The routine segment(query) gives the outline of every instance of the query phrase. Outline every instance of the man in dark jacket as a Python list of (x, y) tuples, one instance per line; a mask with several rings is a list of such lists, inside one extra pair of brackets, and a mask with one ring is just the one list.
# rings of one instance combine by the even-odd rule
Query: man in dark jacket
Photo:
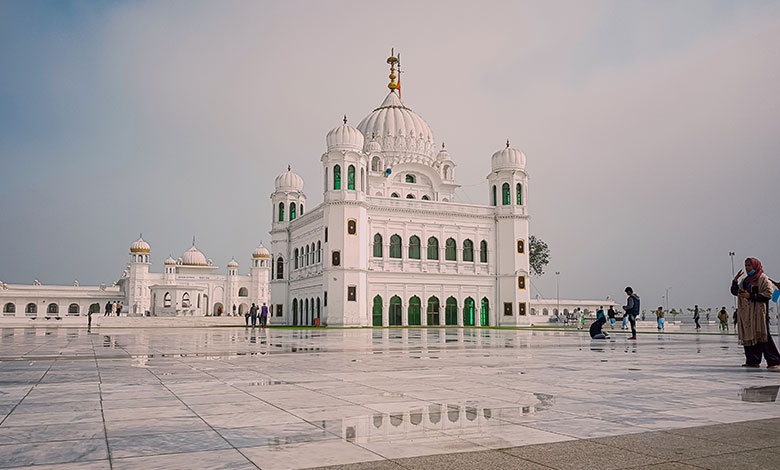
[(636, 340), (636, 317), (640, 311), (640, 300), (638, 295), (634, 293), (632, 287), (626, 287), (625, 292), (627, 295), (627, 304), (623, 308), (631, 326), (632, 336), (627, 339), (631, 340)]
[(253, 328), (256, 326), (258, 313), (258, 308), (255, 303), (252, 303), (252, 305), (250, 309), (250, 313), (252, 326)]
[(616, 318), (616, 313), (613, 308), (614, 307), (610, 306), (607, 313), (611, 327), (614, 328), (616, 321), (615, 316)]
[(607, 322), (606, 318), (602, 316), (597, 318), (595, 322), (592, 323), (589, 329), (589, 333), (592, 339), (609, 339), (609, 335), (602, 331), (602, 327)]

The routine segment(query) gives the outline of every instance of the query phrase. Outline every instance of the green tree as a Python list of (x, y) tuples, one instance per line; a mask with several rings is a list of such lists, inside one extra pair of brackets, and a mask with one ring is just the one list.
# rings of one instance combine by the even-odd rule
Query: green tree
[(549, 264), (550, 256), (550, 251), (547, 243), (531, 234), (529, 240), (529, 261), (531, 274), (535, 276), (540, 276), (544, 274), (544, 268)]

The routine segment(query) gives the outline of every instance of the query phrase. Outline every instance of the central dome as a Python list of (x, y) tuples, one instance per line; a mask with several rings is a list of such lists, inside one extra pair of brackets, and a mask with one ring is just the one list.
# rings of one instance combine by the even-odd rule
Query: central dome
[(207, 266), (207, 261), (203, 253), (196, 248), (194, 243), (191, 248), (186, 251), (183, 256), (183, 265), (192, 266)]
[(403, 104), (395, 91), (391, 91), (380, 106), (362, 120), (357, 127), (363, 135), (366, 142), (370, 142), (373, 137), (380, 144), (383, 152), (389, 156), (400, 156), (410, 154), (422, 155), (429, 158), (433, 158), (434, 152), (434, 136), (428, 124), (417, 114)]

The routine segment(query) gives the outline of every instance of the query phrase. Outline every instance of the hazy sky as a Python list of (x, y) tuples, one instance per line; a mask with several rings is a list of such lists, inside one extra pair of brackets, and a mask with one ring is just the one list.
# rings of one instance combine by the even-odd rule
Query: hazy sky
[(780, 117), (780, 1), (477, 2), (195, 1), (4, 1), (0, 3), (0, 279), (13, 283), (94, 283), (115, 281), (128, 260), (128, 246), (141, 232), (152, 247), (153, 269), (159, 271), (167, 255), (181, 256), (195, 234), (200, 249), (222, 267), (234, 255), (246, 271), (253, 247), (269, 238), (272, 180), (289, 165), (305, 178), (310, 210), (322, 200), (320, 156), (325, 149), (325, 135), (346, 114), (354, 125), (381, 103), (387, 91), (387, 57), (391, 46), (403, 52), (403, 101), (428, 121), (438, 142), (445, 141), (455, 163), (461, 201), (487, 204), (490, 157), (508, 139), (528, 156), (531, 231), (549, 243), (553, 258), (545, 276), (532, 282), (541, 295), (554, 298), (557, 269), (562, 297), (624, 299), (623, 286), (633, 285), (648, 309), (659, 305), (668, 286), (672, 306), (729, 306), (730, 250), (737, 252), (737, 267), (746, 255), (761, 258), (769, 275), (780, 278)]

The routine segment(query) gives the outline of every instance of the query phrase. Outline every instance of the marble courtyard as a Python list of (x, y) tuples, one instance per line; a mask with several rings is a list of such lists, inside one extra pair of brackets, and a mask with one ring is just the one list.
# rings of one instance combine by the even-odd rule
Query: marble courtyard
[[(727, 468), (730, 457), (763, 448), (757, 455), (780, 463), (780, 424), (780, 405), (776, 401), (780, 373), (740, 368), (744, 358), (735, 337), (712, 334), (641, 334), (638, 342), (628, 342), (623, 334), (601, 343), (575, 331), (464, 329), (255, 330), (242, 328), (98, 329), (39, 328), (2, 328), (0, 352), (0, 468), (102, 469), (197, 468), (252, 469), (303, 468), (361, 463), (350, 468), (588, 468), (593, 459), (581, 457), (589, 451), (598, 455), (596, 468)], [(775, 429), (766, 440), (740, 439), (740, 435), (768, 435), (756, 419)], [(757, 461), (750, 468), (771, 468)]]

